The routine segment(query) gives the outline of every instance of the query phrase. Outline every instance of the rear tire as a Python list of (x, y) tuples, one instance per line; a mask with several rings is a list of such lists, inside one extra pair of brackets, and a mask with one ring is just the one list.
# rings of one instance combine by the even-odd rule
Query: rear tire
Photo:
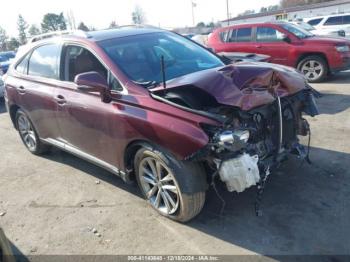
[(18, 130), (20, 136), (24, 144), (30, 152), (36, 155), (40, 155), (46, 153), (51, 148), (47, 145), (42, 143), (32, 123), (28, 117), (25, 113), (25, 112), (20, 109), (18, 109), (16, 113), (16, 126)]
[(314, 55), (310, 56), (308, 56), (301, 60), (298, 64), (297, 69), (304, 75), (308, 82), (312, 83), (316, 83), (321, 82), (327, 77), (328, 73), (328, 65), (326, 60), (320, 56)]
[[(166, 153), (147, 145), (146, 147), (143, 147), (136, 152), (134, 163), (136, 179), (140, 189), (144, 197), (157, 212), (173, 220), (181, 222), (186, 222), (190, 220), (200, 213), (204, 205), (205, 199), (205, 191), (195, 192), (194, 188), (192, 193), (183, 193), (184, 186), (179, 183), (179, 171), (181, 170), (190, 179), (197, 179), (203, 174), (204, 170), (197, 164), (178, 161)], [(186, 189), (191, 192), (191, 187)], [(186, 183), (186, 179), (181, 183)]]

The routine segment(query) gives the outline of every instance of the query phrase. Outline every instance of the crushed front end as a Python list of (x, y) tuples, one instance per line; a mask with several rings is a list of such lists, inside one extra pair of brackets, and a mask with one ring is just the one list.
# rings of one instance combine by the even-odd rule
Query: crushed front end
[(286, 160), (289, 154), (297, 154), (301, 159), (308, 158), (307, 150), (299, 142), (298, 136), (307, 136), (310, 132), (308, 123), (303, 117), (303, 113), (313, 116), (319, 114), (315, 103), (312, 89), (308, 88), (290, 96), (286, 96), (281, 98), (277, 96), (274, 102), (247, 111), (231, 108), (233, 107), (222, 106), (211, 109), (212, 113), (223, 115), (227, 119), (222, 127), (203, 125), (203, 128), (207, 133), (211, 140), (206, 147), (190, 157), (190, 159), (204, 159), (226, 185), (229, 191), (241, 192), (250, 187), (266, 181), (267, 177), (282, 161)]
[(216, 69), (203, 71), (169, 81), (166, 90), (156, 90), (151, 94), (165, 102), (169, 101), (185, 110), (217, 120), (218, 125), (201, 124), (202, 128), (210, 138), (208, 144), (187, 158), (189, 160), (203, 162), (208, 168), (213, 180), (217, 175), (224, 182), (230, 192), (242, 192), (251, 186), (258, 185), (258, 196), (262, 192), (266, 180), (269, 175), (290, 154), (296, 154), (302, 159), (308, 160), (308, 149), (299, 143), (298, 136), (306, 136), (310, 135), (309, 123), (303, 118), (303, 114), (313, 116), (318, 115), (318, 111), (313, 94), (319, 94), (307, 84), (304, 77), (293, 68), (265, 63), (239, 63)]

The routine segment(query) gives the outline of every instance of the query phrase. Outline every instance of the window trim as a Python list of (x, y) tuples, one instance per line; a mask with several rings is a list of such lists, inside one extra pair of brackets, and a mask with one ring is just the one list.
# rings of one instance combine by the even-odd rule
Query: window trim
[[(32, 51), (31, 49), (30, 51), (25, 53), (17, 62), (14, 67), (14, 71), (19, 74), (28, 76), (28, 69), (29, 59), (31, 55)], [(26, 59), (27, 59), (26, 66), (26, 73), (21, 72), (17, 70), (17, 67)]]
[[(236, 43), (237, 29), (238, 28), (231, 28), (228, 32), (226, 39), (226, 43)], [(230, 41), (230, 40), (232, 37), (233, 32), (235, 32), (234, 40), (236, 41)]]
[[(107, 71), (108, 76), (107, 79), (109, 85), (110, 81), (111, 75), (118, 81), (121, 86), (123, 90), (119, 91), (110, 89), (111, 94), (112, 93), (128, 95), (128, 90), (125, 86), (106, 64), (93, 49), (89, 47), (89, 46), (79, 42), (71, 41), (66, 41), (62, 44), (62, 48), (61, 57), (65, 55), (67, 46), (71, 45), (80, 47), (84, 48), (93, 54), (100, 63), (104, 66)], [(77, 85), (73, 82), (64, 80), (62, 80), (62, 72), (64, 69), (64, 59), (61, 59), (60, 68), (60, 77), (59, 81), (66, 83), (73, 84), (76, 89)]]

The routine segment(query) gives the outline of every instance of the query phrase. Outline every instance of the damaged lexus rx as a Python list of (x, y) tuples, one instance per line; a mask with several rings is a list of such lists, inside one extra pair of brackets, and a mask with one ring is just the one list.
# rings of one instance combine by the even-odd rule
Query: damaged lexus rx
[(37, 36), (21, 49), (5, 78), (5, 99), (9, 114), (25, 146), (34, 154), (46, 153), (51, 147), (57, 147), (102, 167), (119, 176), (127, 182), (136, 181), (145, 199), (161, 214), (177, 221), (185, 222), (196, 216), (204, 205), (206, 191), (211, 183), (220, 179), (230, 192), (241, 192), (257, 184), (260, 191), (267, 178), (289, 154), (296, 154), (301, 158), (307, 158), (307, 151), (299, 142), (298, 136), (307, 136), (311, 130), (303, 115), (318, 115), (312, 88), (306, 84), (304, 77), (292, 68), (265, 63), (242, 62), (230, 64), (203, 47), (177, 34), (159, 29), (126, 27), (109, 30), (85, 33), (79, 32), (49, 34)]

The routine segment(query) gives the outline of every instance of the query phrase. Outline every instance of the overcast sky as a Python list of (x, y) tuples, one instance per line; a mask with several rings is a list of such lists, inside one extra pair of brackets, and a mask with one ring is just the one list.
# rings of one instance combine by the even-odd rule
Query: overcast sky
[[(131, 23), (131, 14), (136, 5), (139, 5), (145, 12), (148, 24), (170, 28), (184, 26), (192, 26), (192, 21), (191, 0), (106, 0), (97, 0), (93, 1), (83, 0), (10, 0), (2, 5), (0, 19), (0, 26), (4, 28), (9, 35), (17, 36), (17, 28), (16, 23), (18, 15), (20, 13), (29, 24), (35, 24), (39, 26), (44, 14), (50, 12), (55, 13), (64, 12), (65, 14), (70, 10), (74, 15), (77, 24), (82, 21), (89, 26), (93, 26), (99, 29), (106, 28), (113, 19), (120, 25)], [(197, 5), (194, 10), (196, 23), (202, 21), (209, 22), (222, 20), (226, 18), (226, 0), (193, 0)], [(247, 9), (254, 9), (258, 10), (262, 6), (277, 4), (280, 0), (229, 0), (230, 12), (232, 17), (241, 12)]]

